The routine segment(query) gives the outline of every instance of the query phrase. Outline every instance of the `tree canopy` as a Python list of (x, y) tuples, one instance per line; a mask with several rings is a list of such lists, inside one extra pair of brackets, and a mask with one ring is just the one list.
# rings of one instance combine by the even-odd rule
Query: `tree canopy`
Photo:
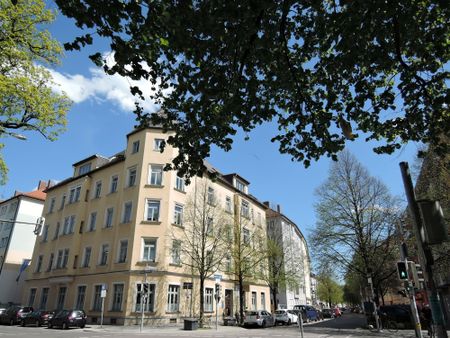
[[(69, 99), (63, 94), (55, 93), (52, 88), (52, 82), (50, 74), (42, 65), (57, 64), (62, 53), (62, 48), (57, 41), (52, 39), (48, 31), (42, 30), (41, 25), (51, 23), (55, 15), (50, 11), (45, 9), (44, 0), (20, 0), (16, 1), (0, 0), (0, 137), (9, 135), (18, 137), (14, 130), (29, 130), (38, 132), (48, 139), (54, 140), (65, 127), (66, 123), (66, 113), (70, 105)], [(7, 172), (7, 167), (0, 154), (0, 182), (5, 183)], [(4, 144), (0, 144), (1, 149)]]
[[(116, 64), (107, 66), (100, 52), (90, 56), (99, 65), (103, 65), (106, 72), (149, 81), (148, 88), (131, 88), (131, 93), (159, 103), (165, 114), (155, 114), (136, 109), (138, 124), (156, 123), (177, 132), (167, 141), (181, 150), (172, 165), (183, 174), (202, 174), (202, 159), (209, 155), (212, 144), (228, 151), (232, 146), (232, 136), (240, 129), (247, 133), (259, 124), (273, 120), (278, 123), (278, 133), (270, 140), (279, 142), (279, 150), (307, 166), (324, 155), (334, 158), (347, 142), (363, 135), (368, 140), (383, 140), (373, 149), (379, 153), (390, 153), (409, 140), (438, 144), (440, 134), (448, 134), (450, 127), (448, 77), (450, 17), (449, 8), (443, 0), (383, 1), (300, 1), (244, 0), (240, 1), (218, 0), (214, 1), (112, 0), (55, 0), (64, 15), (75, 19), (76, 25), (86, 30), (86, 34), (65, 45), (68, 50), (79, 49), (92, 42), (96, 36), (109, 39)], [(446, 144), (441, 142), (439, 148), (445, 152)]]

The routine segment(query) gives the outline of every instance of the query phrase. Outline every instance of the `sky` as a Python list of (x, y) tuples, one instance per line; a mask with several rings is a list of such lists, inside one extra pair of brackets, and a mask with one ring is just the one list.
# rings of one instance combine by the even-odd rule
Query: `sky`
[[(24, 192), (34, 190), (40, 180), (53, 180), (60, 181), (73, 175), (72, 164), (93, 154), (110, 156), (126, 148), (126, 134), (131, 131), (136, 123), (133, 112), (134, 100), (128, 90), (129, 82), (118, 76), (107, 76), (86, 57), (95, 50), (89, 49), (80, 52), (66, 52), (60, 66), (51, 69), (55, 80), (74, 102), (68, 116), (67, 130), (55, 142), (48, 141), (38, 134), (29, 132), (21, 133), (27, 137), (26, 141), (10, 137), (3, 140), (5, 144), (3, 155), (9, 169), (7, 185), (0, 186), (0, 199), (10, 198), (16, 190)], [(227, 153), (220, 149), (214, 148), (208, 161), (223, 174), (237, 173), (250, 182), (249, 192), (261, 201), (269, 201), (280, 206), (283, 213), (296, 224), (307, 237), (314, 227), (315, 221), (314, 205), (316, 201), (315, 191), (327, 178), (331, 160), (327, 158), (312, 163), (306, 170), (301, 163), (291, 161), (291, 157), (279, 153), (278, 144), (269, 142), (277, 131), (273, 122), (258, 127), (248, 135), (250, 139), (245, 142), (243, 132), (235, 136), (232, 150)], [(419, 146), (414, 143), (407, 144), (402, 149), (391, 155), (377, 155), (372, 150), (374, 143), (366, 143), (360, 138), (355, 141), (347, 143), (347, 148), (369, 171), (371, 175), (378, 178), (389, 188), (390, 192), (404, 200), (404, 190), (399, 167), (400, 161), (407, 161), (412, 166)], [(71, 41), (77, 32), (72, 21), (58, 15), (57, 20), (47, 28), (60, 43)], [(101, 51), (107, 51), (107, 44), (101, 43), (96, 46)], [(146, 109), (156, 109), (152, 104), (146, 103)], [(55, 8), (54, 4), (48, 3), (50, 7)]]

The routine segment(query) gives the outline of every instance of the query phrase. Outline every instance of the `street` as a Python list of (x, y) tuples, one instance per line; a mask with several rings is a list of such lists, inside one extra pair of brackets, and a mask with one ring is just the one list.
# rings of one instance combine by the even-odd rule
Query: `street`
[[(126, 327), (122, 326), (107, 326), (89, 325), (83, 329), (73, 328), (64, 331), (59, 329), (49, 329), (45, 327), (40, 327), (0, 326), (0, 337), (20, 337), (35, 338), (44, 336), (47, 338), (58, 338), (62, 337), (79, 338), (94, 338), (142, 336), (150, 336), (159, 338), (176, 337), (194, 337), (215, 338), (228, 337), (251, 338), (265, 337), (282, 338), (300, 337), (300, 332), (298, 326), (294, 325), (288, 326), (280, 326), (263, 329), (257, 328), (247, 328), (219, 326), (216, 332), (215, 327), (193, 331), (185, 331), (178, 327), (173, 327), (151, 328), (145, 327), (142, 333), (139, 332), (139, 326)], [(371, 332), (364, 328), (365, 320), (363, 315), (355, 314), (345, 314), (341, 318), (335, 319), (327, 319), (323, 321), (315, 323), (309, 323), (304, 326), (304, 338), (328, 338), (333, 337), (352, 338), (375, 337), (400, 337), (405, 338), (414, 337), (414, 332), (411, 330), (400, 330), (396, 333), (384, 332)], [(424, 337), (426, 337), (426, 332), (424, 331)]]

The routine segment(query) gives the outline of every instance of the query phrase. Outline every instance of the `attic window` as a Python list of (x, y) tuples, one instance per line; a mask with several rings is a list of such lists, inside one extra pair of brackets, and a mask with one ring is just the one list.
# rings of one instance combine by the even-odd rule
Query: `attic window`
[(236, 179), (235, 182), (235, 187), (240, 191), (245, 193), (245, 187), (244, 182), (243, 184), (240, 180)]
[(80, 165), (79, 171), (79, 175), (82, 175), (87, 173), (91, 171), (91, 163), (87, 163), (85, 164), (81, 166)]

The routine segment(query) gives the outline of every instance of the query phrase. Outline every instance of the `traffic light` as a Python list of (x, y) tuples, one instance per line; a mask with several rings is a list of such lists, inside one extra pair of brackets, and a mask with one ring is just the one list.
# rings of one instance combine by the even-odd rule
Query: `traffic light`
[(398, 275), (400, 280), (407, 280), (408, 278), (408, 269), (407, 264), (403, 261), (399, 261), (398, 263), (397, 261), (397, 265)]

